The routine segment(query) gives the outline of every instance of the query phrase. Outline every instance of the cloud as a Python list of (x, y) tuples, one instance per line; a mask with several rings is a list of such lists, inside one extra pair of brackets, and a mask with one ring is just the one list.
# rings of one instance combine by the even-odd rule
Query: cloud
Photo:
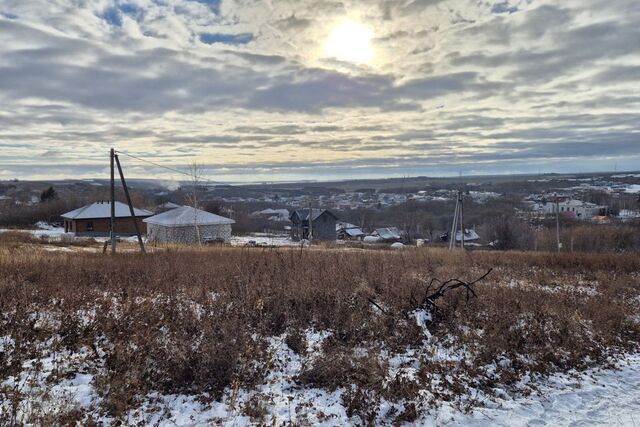
[[(254, 179), (254, 175), (298, 177), (447, 173), (447, 169), (495, 172), (551, 167), (600, 167), (616, 159), (621, 164), (640, 157), (637, 126), (640, 116), (640, 11), (634, 1), (522, 0), (479, 2), (468, 0), (378, 0), (373, 3), (355, 0), (274, 0), (263, 2), (244, 0), (104, 0), (93, 2), (5, 0), (0, 8), (0, 177), (58, 176), (104, 174), (104, 156), (112, 145), (175, 166), (196, 158), (227, 179)], [(361, 20), (374, 30), (375, 64), (357, 66), (323, 59), (323, 44), (333, 27), (345, 19)], [(135, 172), (172, 179), (159, 169), (138, 167)]]

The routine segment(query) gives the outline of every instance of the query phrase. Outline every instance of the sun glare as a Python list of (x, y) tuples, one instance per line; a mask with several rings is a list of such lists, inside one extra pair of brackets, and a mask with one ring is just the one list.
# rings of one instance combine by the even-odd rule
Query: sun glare
[(373, 35), (371, 30), (359, 22), (348, 20), (337, 26), (331, 33), (325, 45), (325, 54), (329, 57), (343, 61), (361, 64), (371, 64), (374, 54), (371, 42)]

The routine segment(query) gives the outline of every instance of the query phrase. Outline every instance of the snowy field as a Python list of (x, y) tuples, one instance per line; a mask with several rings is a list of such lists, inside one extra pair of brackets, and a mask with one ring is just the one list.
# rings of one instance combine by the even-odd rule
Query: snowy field
[(41, 221), (36, 224), (37, 229), (29, 230), (1, 229), (0, 228), (0, 233), (5, 232), (17, 232), (28, 233), (36, 237), (46, 237), (53, 240), (59, 239), (62, 234), (64, 234), (64, 227), (56, 227), (49, 224)]
[[(462, 412), (456, 403), (443, 402), (420, 418), (404, 425), (439, 426), (621, 426), (636, 427), (640, 421), (640, 354), (630, 354), (618, 361), (614, 369), (593, 369), (583, 373), (556, 374), (545, 380), (527, 379), (521, 382), (522, 390), (535, 390), (527, 397), (513, 397), (505, 392), (501, 396), (489, 398), (478, 392), (476, 407), (469, 412)], [(250, 392), (239, 390), (229, 390), (221, 402), (204, 403), (191, 396), (150, 394), (140, 408), (129, 412), (126, 418), (126, 424), (168, 426), (204, 426), (208, 425), (243, 426), (256, 425), (255, 419), (251, 418), (252, 410), (259, 411), (268, 425), (286, 425), (292, 422), (302, 425), (336, 426), (354, 424), (354, 419), (349, 417), (341, 396), (346, 390), (341, 389), (331, 392), (322, 389), (302, 388), (296, 385), (295, 377), (300, 374), (304, 361), (287, 346), (282, 337), (271, 339), (270, 348), (273, 353), (273, 368), (262, 386)], [(100, 414), (97, 410), (100, 399), (92, 384), (95, 378), (89, 373), (78, 373), (52, 387), (47, 387), (48, 379), (64, 362), (79, 363), (91, 352), (87, 350), (73, 355), (55, 354), (42, 360), (42, 365), (35, 371), (33, 361), (25, 362), (23, 375), (18, 379), (12, 377), (2, 383), (2, 387), (17, 388), (30, 397), (29, 404), (23, 404), (18, 414), (25, 417), (39, 411), (52, 413), (77, 409), (95, 414), (93, 418), (110, 425), (113, 420)], [(382, 402), (376, 425), (392, 425), (390, 415), (403, 411), (403, 405)], [(316, 351), (327, 334), (307, 332), (308, 351)], [(0, 419), (9, 412), (8, 401), (0, 405)], [(11, 339), (3, 338), (0, 342), (0, 354), (4, 346), (12, 345)], [(402, 366), (406, 361), (396, 360)]]
[(96, 253), (59, 254), (31, 245), (0, 249), (0, 425), (62, 425), (75, 424), (187, 426), (311, 425), (554, 426), (638, 425), (640, 409), (640, 287), (640, 260), (630, 255), (507, 253), (481, 252), (465, 254), (436, 249), (408, 251), (305, 251), (249, 250), (227, 247), (159, 251), (143, 256), (104, 257)]

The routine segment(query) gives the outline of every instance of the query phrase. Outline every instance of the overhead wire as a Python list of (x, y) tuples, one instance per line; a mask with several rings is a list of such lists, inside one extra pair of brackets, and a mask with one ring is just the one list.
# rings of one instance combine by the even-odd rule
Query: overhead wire
[(208, 183), (219, 184), (226, 184), (219, 181), (214, 181), (204, 177), (200, 176), (194, 176), (194, 173), (192, 173), (157, 163), (140, 157), (132, 154), (117, 150), (114, 152), (120, 154), (155, 166), (161, 168), (177, 173), (187, 176), (192, 179), (202, 180)]

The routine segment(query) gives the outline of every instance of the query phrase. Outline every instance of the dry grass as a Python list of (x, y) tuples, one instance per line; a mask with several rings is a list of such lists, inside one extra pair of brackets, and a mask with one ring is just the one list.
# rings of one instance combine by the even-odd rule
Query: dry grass
[[(636, 256), (476, 252), (463, 254), (437, 250), (390, 251), (210, 248), (195, 250), (161, 250), (151, 254), (122, 254), (113, 257), (86, 253), (46, 253), (9, 245), (0, 247), (0, 337), (11, 336), (15, 345), (0, 352), (0, 381), (21, 373), (24, 362), (55, 352), (63, 354), (92, 349), (83, 367), (95, 374), (95, 386), (102, 398), (101, 411), (116, 417), (137, 406), (149, 392), (190, 394), (218, 400), (226, 389), (252, 389), (263, 380), (269, 366), (266, 338), (285, 335), (288, 346), (307, 361), (298, 383), (333, 390), (348, 386), (343, 398), (348, 411), (365, 422), (375, 420), (377, 401), (413, 398), (422, 389), (441, 400), (457, 399), (473, 386), (489, 393), (498, 384), (510, 386), (527, 373), (547, 374), (604, 363), (610, 356), (639, 348), (640, 328), (636, 318), (640, 301), (640, 259)], [(464, 292), (452, 292), (440, 301), (440, 310), (428, 330), (435, 338), (469, 355), (460, 364), (423, 359), (416, 378), (385, 378), (389, 366), (378, 356), (383, 349), (393, 354), (424, 346), (424, 332), (404, 314), (417, 308), (410, 296), (422, 294), (429, 277), (473, 279), (491, 268), (495, 268), (491, 276), (477, 286), (478, 298), (467, 301)], [(317, 358), (308, 355), (303, 331), (311, 329), (332, 332)], [(397, 419), (412, 421), (423, 408), (410, 405)], [(498, 364), (495, 374), (488, 375), (481, 367), (506, 359), (509, 364)], [(0, 390), (0, 398), (20, 400), (20, 395), (6, 389)], [(371, 297), (385, 306), (385, 315), (368, 302)], [(432, 382), (449, 374), (438, 388)], [(263, 410), (250, 413), (258, 418)], [(59, 372), (60, 379), (71, 373)]]

